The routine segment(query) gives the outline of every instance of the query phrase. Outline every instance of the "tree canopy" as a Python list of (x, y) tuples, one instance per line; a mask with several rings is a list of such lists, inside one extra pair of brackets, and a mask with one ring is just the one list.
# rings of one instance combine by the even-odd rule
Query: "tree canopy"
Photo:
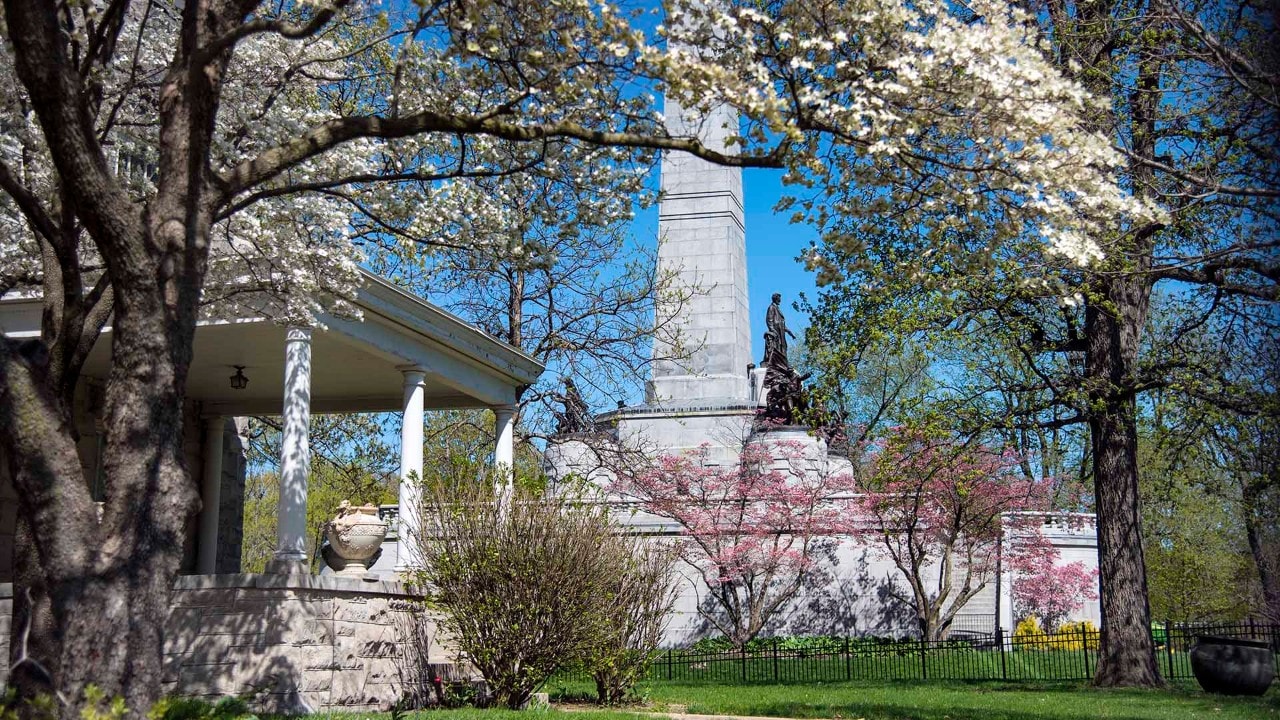
[[(21, 503), (17, 622), (31, 628), (21, 689), (57, 688), (74, 718), (89, 681), (143, 713), (160, 690), (162, 619), (198, 494), (183, 461), (182, 412), (197, 320), (209, 314), (265, 309), (281, 322), (311, 323), (319, 310), (350, 311), (364, 243), (401, 239), (440, 246), (485, 244), (484, 228), (504, 225), (506, 208), (485, 193), (483, 180), (538, 171), (590, 190), (645, 159), (649, 151), (683, 151), (725, 165), (786, 167), (789, 179), (812, 191), (797, 207), (825, 230), (840, 234), (841, 219), (892, 213), (941, 249), (951, 247), (955, 223), (931, 223), (937, 209), (963, 206), (993, 244), (1024, 237), (1075, 263), (1101, 263), (1108, 239), (1167, 219), (1152, 199), (1117, 177), (1127, 158), (1092, 121), (1106, 102), (1052, 62), (1031, 12), (996, 0), (888, 2), (672, 2), (658, 27), (624, 8), (578, 0), (389, 3), (342, 0), (111, 0), (104, 2), (5, 0), (0, 65), (1, 294), (38, 289), (45, 302), (41, 338), (0, 340), (0, 443)], [(70, 410), (84, 361), (111, 319), (111, 367), (103, 400), (105, 503), (99, 523), (79, 459)], [(655, 91), (699, 117), (721, 103), (740, 110), (742, 122), (730, 148), (668, 133), (651, 95)]]

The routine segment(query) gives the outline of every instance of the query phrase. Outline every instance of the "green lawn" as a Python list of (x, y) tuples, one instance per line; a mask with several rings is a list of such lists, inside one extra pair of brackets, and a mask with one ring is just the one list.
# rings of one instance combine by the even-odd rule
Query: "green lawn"
[[(647, 682), (640, 689), (640, 694), (658, 708), (679, 709), (698, 714), (723, 714), (805, 718), (832, 718), (878, 720), (1062, 720), (1097, 717), (1118, 720), (1160, 720), (1280, 718), (1280, 693), (1275, 689), (1262, 698), (1230, 698), (1208, 695), (1184, 686), (1162, 691), (1098, 690), (1079, 684), (921, 682), (917, 681), (875, 682), (861, 681), (803, 685), (713, 685), (705, 683)], [(548, 688), (555, 694), (580, 697), (590, 692), (585, 682)]]

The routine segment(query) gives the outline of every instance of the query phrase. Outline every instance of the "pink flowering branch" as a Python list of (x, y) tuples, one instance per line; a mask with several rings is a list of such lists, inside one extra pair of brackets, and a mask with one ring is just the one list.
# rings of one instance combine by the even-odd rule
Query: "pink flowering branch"
[(923, 636), (931, 640), (943, 639), (959, 611), (994, 578), (1001, 537), (1010, 529), (1029, 535), (1038, 533), (1038, 518), (1033, 521), (1022, 516), (1008, 516), (1012, 511), (1044, 509), (1048, 496), (1046, 483), (1029, 481), (1018, 472), (1018, 458), (1007, 451), (958, 442), (951, 437), (916, 428), (896, 428), (874, 454), (858, 506), (868, 525), (862, 536), (878, 553), (892, 562), (906, 582), (906, 591), (897, 591), (897, 598), (912, 608)]
[(719, 612), (704, 611), (705, 618), (739, 647), (757, 635), (774, 615), (796, 596), (807, 580), (820, 572), (816, 561), (834, 547), (837, 535), (852, 533), (847, 495), (853, 490), (853, 477), (816, 472), (810, 467), (804, 446), (798, 443), (748, 444), (743, 449), (737, 465), (726, 468), (706, 464), (708, 447), (690, 453), (662, 456), (653, 464), (638, 471), (620, 474), (610, 491), (638, 501), (647, 512), (674, 522), (682, 530), (684, 559), (700, 573)]

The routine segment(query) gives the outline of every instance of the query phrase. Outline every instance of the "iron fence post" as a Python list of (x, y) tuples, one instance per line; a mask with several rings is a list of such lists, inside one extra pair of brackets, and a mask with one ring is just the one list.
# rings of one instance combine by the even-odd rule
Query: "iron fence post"
[(1168, 673), (1166, 677), (1170, 679), (1174, 678), (1173, 638), (1173, 631), (1174, 627), (1171, 621), (1166, 618), (1165, 627), (1165, 638), (1166, 654)]
[(1084, 679), (1086, 680), (1090, 679), (1090, 674), (1088, 656), (1088, 636), (1085, 628), (1085, 624), (1082, 622), (1079, 627), (1081, 637), (1084, 669)]
[(673, 648), (668, 648), (667, 655), (667, 679), (672, 681), (673, 677)]
[(743, 682), (746, 682), (747, 676), (747, 648), (744, 642), (740, 651), (740, 662), (741, 678)]
[(922, 636), (920, 643), (920, 652), (921, 662), (922, 680), (928, 680), (927, 669), (927, 640)]
[(1007, 668), (1005, 652), (1005, 642), (1002, 628), (998, 626), (996, 630), (996, 638), (1000, 660), (1001, 677), (1002, 681), (1007, 681)]
[(775, 683), (777, 683), (779, 679), (779, 638), (775, 636), (773, 640), (773, 678)]
[(852, 680), (851, 669), (850, 639), (846, 636), (844, 639), (844, 647), (845, 669), (846, 680)]

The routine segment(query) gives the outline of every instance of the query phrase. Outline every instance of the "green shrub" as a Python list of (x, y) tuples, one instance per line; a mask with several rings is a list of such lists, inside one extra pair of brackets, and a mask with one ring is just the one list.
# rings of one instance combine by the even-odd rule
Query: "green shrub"
[(611, 647), (619, 653), (610, 661), (616, 669), (648, 658), (623, 657), (618, 645), (620, 632), (616, 617), (620, 575), (634, 545), (609, 519), (603, 506), (566, 497), (544, 497), (518, 492), (501, 503), (492, 492), (493, 485), (483, 480), (470, 485), (434, 483), (425, 488), (424, 536), (418, 539), (425, 565), (416, 578), (432, 605), (443, 612), (437, 629), (451, 640), (485, 679), (490, 695), (483, 701), (515, 709), (522, 707), (556, 670), (609, 655), (601, 647)]
[(679, 556), (674, 547), (643, 537), (631, 536), (616, 544), (612, 551), (614, 555), (608, 606), (600, 611), (606, 623), (603, 634), (584, 660), (585, 668), (595, 680), (598, 700), (601, 704), (611, 705), (620, 703), (647, 672), (676, 597), (674, 566)]
[(147, 714), (148, 720), (233, 720), (237, 718), (255, 718), (244, 698), (226, 697), (214, 703), (199, 698), (177, 697), (166, 697), (157, 702)]

